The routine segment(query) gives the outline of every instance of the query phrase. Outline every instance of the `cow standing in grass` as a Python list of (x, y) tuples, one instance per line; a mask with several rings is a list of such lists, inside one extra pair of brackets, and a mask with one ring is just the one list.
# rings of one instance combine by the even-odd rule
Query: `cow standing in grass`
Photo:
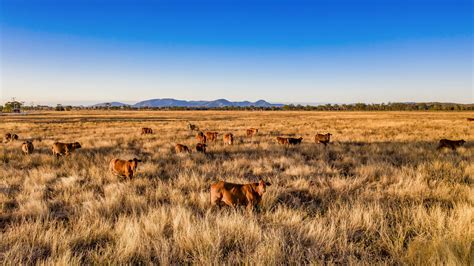
[(232, 133), (228, 133), (224, 135), (223, 140), (224, 144), (227, 145), (233, 145), (234, 141), (234, 137)]
[(319, 134), (319, 133), (315, 135), (314, 140), (316, 143), (320, 144), (324, 144), (325, 146), (330, 142), (330, 138), (332, 134), (331, 133), (323, 134)]
[(196, 135), (196, 139), (198, 142), (199, 143), (205, 144), (207, 140), (206, 137), (203, 132), (198, 132)]
[(260, 179), (258, 183), (242, 184), (237, 184), (220, 181), (216, 183), (211, 185), (210, 190), (210, 200), (211, 206), (218, 206), (227, 205), (233, 207), (241, 206), (245, 206), (249, 209), (252, 209), (258, 206), (261, 201), (263, 195), (266, 191), (266, 187), (271, 185), (271, 184)]
[(124, 160), (115, 158), (110, 161), (109, 165), (109, 169), (114, 175), (123, 177), (132, 178), (136, 172), (138, 166), (138, 162), (142, 161), (136, 158), (129, 160)]

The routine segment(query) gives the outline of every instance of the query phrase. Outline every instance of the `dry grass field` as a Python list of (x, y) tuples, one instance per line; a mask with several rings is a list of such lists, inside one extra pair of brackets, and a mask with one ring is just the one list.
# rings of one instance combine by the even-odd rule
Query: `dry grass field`
[[(243, 112), (219, 111), (157, 112), (82, 111), (75, 112), (33, 113), (28, 115), (0, 116), (0, 133), (13, 132), (20, 136), (20, 141), (0, 145), (0, 263), (87, 264), (93, 263), (228, 264), (309, 264), (333, 263), (340, 264), (422, 264), (473, 265), (474, 233), (474, 122), (468, 122), (465, 117), (474, 117), (474, 112)], [(260, 178), (271, 182), (258, 210), (249, 213), (245, 208), (210, 209), (209, 185), (220, 180), (242, 183), (255, 182)], [(197, 124), (201, 129), (219, 131), (219, 140), (208, 145), (208, 154), (174, 154), (174, 143), (180, 143), (192, 146), (197, 142), (187, 127), (187, 121)], [(115, 176), (108, 171), (108, 162), (114, 157), (129, 159), (136, 157), (142, 159), (137, 175), (129, 181)], [(72, 142), (79, 141), (83, 147), (70, 156), (58, 158), (52, 157), (50, 148), (54, 141)], [(442, 138), (466, 139), (466, 146), (455, 151), (447, 150), (436, 151), (437, 141)], [(287, 147), (276, 145), (274, 138), (281, 135), (303, 137), (301, 146)], [(331, 144), (326, 147), (313, 143), (313, 137), (316, 132), (333, 134)], [(23, 139), (39, 139), (33, 142), (36, 149), (32, 155), (23, 155), (20, 147)], [(236, 134), (235, 146), (223, 146), (222, 137), (226, 131)], [(244, 130), (250, 127), (260, 128), (259, 135), (250, 140)], [(145, 126), (153, 128), (155, 134), (141, 136), (140, 129)]]

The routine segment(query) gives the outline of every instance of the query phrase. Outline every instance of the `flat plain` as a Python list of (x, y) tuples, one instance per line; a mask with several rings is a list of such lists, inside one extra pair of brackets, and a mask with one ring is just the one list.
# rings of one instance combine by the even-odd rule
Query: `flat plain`
[[(0, 133), (12, 132), (19, 135), (20, 141), (0, 144), (0, 263), (93, 264), (112, 263), (211, 264), (309, 264), (335, 263), (340, 264), (422, 264), (473, 265), (474, 233), (474, 122), (467, 122), (466, 117), (474, 117), (474, 112), (331, 112), (157, 111), (73, 111), (69, 112), (35, 112), (24, 115), (0, 116)], [(257, 182), (261, 178), (272, 184), (264, 195), (259, 210), (249, 212), (243, 208), (211, 209), (209, 201), (209, 185), (220, 180), (241, 183)], [(195, 147), (195, 133), (187, 129), (188, 121), (205, 130), (220, 132), (217, 142), (208, 143), (208, 153), (176, 154), (173, 147), (177, 143)], [(115, 157), (126, 159), (139, 158), (138, 174), (129, 180), (112, 175), (108, 169), (108, 162)], [(51, 156), (51, 145), (56, 141), (68, 142), (79, 141), (83, 147), (70, 156), (58, 158)], [(435, 149), (440, 138), (465, 139), (467, 144), (456, 151)], [(301, 145), (289, 147), (277, 145), (275, 136), (304, 137)], [(331, 144), (326, 147), (313, 141), (315, 133), (332, 133)], [(21, 142), (32, 138), (36, 150), (30, 155), (21, 154)], [(228, 131), (237, 136), (234, 146), (223, 146), (222, 135)], [(245, 130), (251, 127), (259, 128), (259, 134), (252, 138), (245, 137)], [(140, 135), (141, 127), (150, 127), (156, 132), (152, 135)]]

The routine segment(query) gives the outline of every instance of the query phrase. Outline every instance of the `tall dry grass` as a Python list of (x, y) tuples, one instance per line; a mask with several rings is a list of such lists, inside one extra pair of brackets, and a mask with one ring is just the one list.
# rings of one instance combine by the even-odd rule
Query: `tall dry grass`
[[(1, 264), (36, 263), (56, 264), (113, 263), (207, 264), (236, 263), (266, 264), (335, 263), (360, 263), (472, 265), (474, 231), (473, 155), (474, 123), (465, 121), (474, 113), (332, 112), (91, 112), (35, 113), (24, 116), (0, 117), (0, 133), (15, 132), (23, 139), (34, 139), (35, 151), (30, 157), (21, 153), (20, 142), (0, 144), (0, 260)], [(253, 181), (263, 178), (273, 183), (264, 196), (260, 211), (251, 213), (241, 209), (210, 210), (208, 185), (219, 180), (243, 183)], [(175, 155), (173, 148), (175, 142), (194, 146), (194, 135), (186, 129), (187, 121), (193, 122), (201, 128), (236, 135), (236, 146), (223, 146), (220, 133), (218, 142), (209, 144), (208, 154)], [(144, 159), (137, 176), (130, 180), (119, 179), (108, 172), (107, 163), (112, 157)], [(80, 141), (83, 147), (70, 157), (56, 159), (51, 155), (50, 146), (55, 141)], [(441, 138), (463, 138), (469, 143), (457, 151), (436, 151), (436, 141)], [(302, 146), (286, 148), (275, 144), (274, 137), (280, 135), (303, 136)], [(316, 132), (333, 134), (333, 143), (327, 147), (313, 143), (312, 138)], [(259, 135), (251, 140), (244, 136), (247, 127), (260, 128)], [(152, 127), (157, 134), (143, 137), (139, 134), (142, 126)]]

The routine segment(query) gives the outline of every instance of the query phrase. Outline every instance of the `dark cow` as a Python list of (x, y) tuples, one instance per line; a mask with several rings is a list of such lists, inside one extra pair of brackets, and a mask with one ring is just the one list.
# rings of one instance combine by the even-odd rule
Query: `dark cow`
[(24, 142), (23, 141), (22, 147), (21, 145), (22, 150), (25, 155), (31, 154), (33, 152), (34, 148), (32, 141), (28, 140)]
[(153, 129), (151, 128), (144, 127), (143, 129), (142, 127), (141, 134), (144, 135), (149, 134), (153, 134)]
[(195, 148), (197, 152), (206, 153), (206, 149), (207, 145), (203, 143), (197, 143)]
[(439, 150), (443, 148), (449, 148), (453, 150), (455, 150), (460, 147), (464, 145), (466, 141), (462, 139), (460, 140), (455, 140), (441, 139), (437, 148)]

